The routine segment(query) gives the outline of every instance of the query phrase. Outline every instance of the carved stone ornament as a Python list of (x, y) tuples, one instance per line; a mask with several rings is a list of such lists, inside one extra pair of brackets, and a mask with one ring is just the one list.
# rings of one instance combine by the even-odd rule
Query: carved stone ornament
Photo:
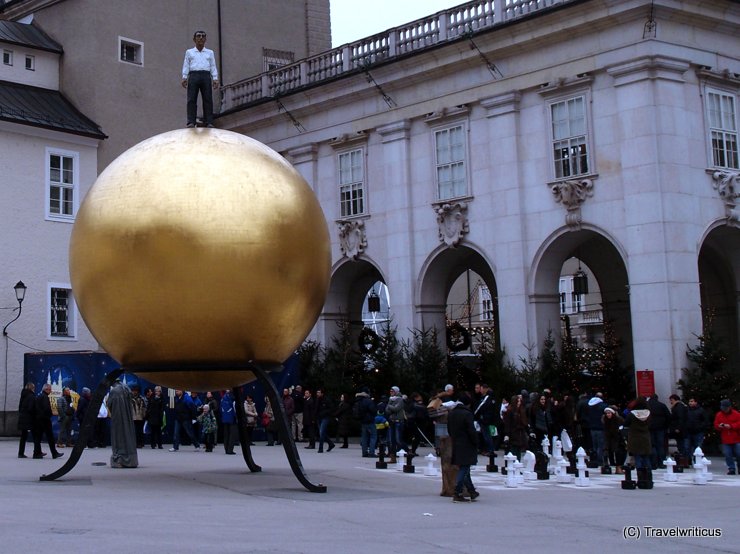
[(464, 201), (452, 204), (447, 203), (435, 206), (439, 231), (439, 237), (440, 241), (451, 247), (457, 246), (460, 242), (465, 234), (469, 233), (469, 227), (467, 215), (467, 205)]
[(717, 170), (712, 173), (713, 187), (717, 190), (720, 197), (724, 202), (728, 225), (735, 227), (740, 227), (740, 209), (737, 204), (737, 201), (740, 196), (740, 172), (736, 171)]
[(338, 221), (339, 235), (339, 244), (343, 255), (355, 261), (364, 251), (367, 246), (364, 221), (360, 220), (353, 220), (351, 221)]
[(556, 201), (564, 205), (567, 209), (566, 218), (566, 225), (575, 228), (579, 228), (582, 221), (581, 214), (581, 206), (585, 200), (593, 195), (593, 179), (582, 179), (580, 180), (570, 180), (558, 182), (551, 185), (551, 190), (555, 197)]

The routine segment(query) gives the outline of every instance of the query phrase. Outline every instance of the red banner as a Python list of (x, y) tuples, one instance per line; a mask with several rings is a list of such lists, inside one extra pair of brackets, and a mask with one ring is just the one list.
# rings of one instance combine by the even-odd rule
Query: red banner
[(636, 387), (637, 395), (647, 397), (653, 396), (655, 393), (655, 387), (654, 372), (651, 370), (636, 370)]

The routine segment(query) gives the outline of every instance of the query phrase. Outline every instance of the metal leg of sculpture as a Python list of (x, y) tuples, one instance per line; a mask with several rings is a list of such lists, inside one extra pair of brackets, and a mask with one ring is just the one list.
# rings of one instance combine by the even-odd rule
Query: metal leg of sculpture
[(105, 396), (112, 385), (120, 375), (125, 371), (122, 367), (107, 374), (97, 387), (90, 400), (84, 420), (81, 426), (77, 441), (70, 453), (69, 457), (61, 468), (50, 474), (41, 476), (40, 481), (51, 481), (63, 476), (75, 467), (79, 460), (81, 455), (94, 431), (95, 424), (99, 410)]
[(250, 368), (254, 372), (258, 379), (262, 384), (272, 406), (276, 416), (275, 420), (278, 425), (280, 438), (289, 462), (294, 474), (302, 485), (310, 492), (323, 493), (327, 491), (327, 487), (322, 484), (314, 484), (309, 481), (302, 466), (298, 452), (290, 428), (280, 396), (276, 387), (265, 368), (258, 364), (252, 364)]
[(260, 472), (262, 468), (254, 462), (251, 451), (250, 439), (247, 435), (246, 428), (246, 415), (244, 411), (243, 399), (240, 387), (233, 387), (233, 395), (235, 399), (237, 419), (238, 432), (241, 448), (244, 459), (248, 467), (251, 472)]

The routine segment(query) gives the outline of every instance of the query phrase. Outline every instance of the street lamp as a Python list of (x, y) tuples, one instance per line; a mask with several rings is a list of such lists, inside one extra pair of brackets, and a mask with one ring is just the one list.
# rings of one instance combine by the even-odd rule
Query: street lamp
[(23, 282), (19, 281), (14, 287), (16, 298), (18, 302), (18, 313), (14, 319), (13, 319), (5, 325), (2, 332), (3, 336), (7, 336), (7, 328), (20, 317), (22, 309), (22, 303), (24, 299), (27, 288)]
[(378, 295), (373, 288), (367, 299), (368, 311), (374, 314), (380, 312), (380, 299)]

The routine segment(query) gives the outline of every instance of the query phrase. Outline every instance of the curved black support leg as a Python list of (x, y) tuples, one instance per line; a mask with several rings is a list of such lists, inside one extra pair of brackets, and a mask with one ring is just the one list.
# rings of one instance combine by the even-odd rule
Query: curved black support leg
[(322, 484), (314, 484), (309, 481), (302, 466), (298, 452), (290, 428), (284, 408), (277, 389), (265, 369), (261, 365), (253, 364), (250, 367), (262, 384), (273, 408), (273, 412), (276, 416), (275, 420), (278, 425), (280, 438), (294, 474), (302, 485), (310, 492), (323, 493), (327, 491), (327, 487)]
[(51, 481), (63, 476), (75, 467), (79, 460), (83, 451), (86, 447), (89, 439), (94, 432), (94, 428), (99, 410), (105, 396), (112, 385), (119, 376), (124, 372), (124, 368), (119, 368), (107, 374), (97, 387), (91, 398), (89, 405), (76, 442), (65, 464), (60, 468), (54, 472), (48, 475), (42, 475), (39, 481)]
[(240, 387), (235, 387), (232, 389), (235, 400), (237, 418), (238, 432), (242, 453), (245, 461), (248, 467), (251, 472), (260, 472), (262, 468), (254, 462), (251, 451), (250, 437), (248, 437), (246, 430), (246, 416), (244, 409), (243, 399)]

